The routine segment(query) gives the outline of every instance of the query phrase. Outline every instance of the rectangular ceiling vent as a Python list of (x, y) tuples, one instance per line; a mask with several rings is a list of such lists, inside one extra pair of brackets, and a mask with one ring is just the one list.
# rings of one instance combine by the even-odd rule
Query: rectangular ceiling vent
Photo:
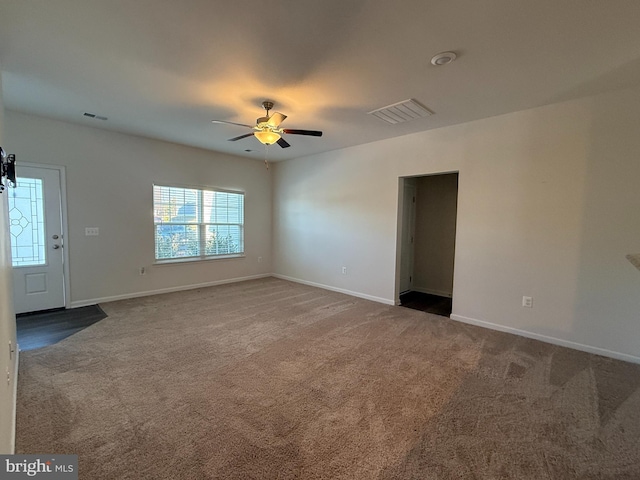
[(368, 113), (388, 123), (393, 124), (401, 123), (415, 119), (429, 116), (433, 114), (433, 113), (413, 99), (409, 99), (404, 101), (374, 110)]

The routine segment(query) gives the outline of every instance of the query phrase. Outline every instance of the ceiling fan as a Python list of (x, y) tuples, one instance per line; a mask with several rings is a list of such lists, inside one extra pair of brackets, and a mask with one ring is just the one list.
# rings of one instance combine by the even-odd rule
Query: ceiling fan
[(270, 115), (269, 112), (273, 109), (274, 103), (270, 101), (263, 101), (262, 105), (266, 112), (266, 116), (258, 118), (255, 126), (221, 120), (212, 120), (213, 123), (227, 124), (246, 127), (256, 131), (229, 139), (228, 141), (236, 141), (250, 136), (254, 136), (262, 143), (266, 145), (271, 145), (276, 143), (283, 148), (287, 148), (291, 145), (282, 138), (282, 134), (303, 135), (321, 137), (323, 132), (314, 130), (288, 129), (284, 129), (280, 128), (280, 124), (288, 117), (280, 112), (275, 112)]

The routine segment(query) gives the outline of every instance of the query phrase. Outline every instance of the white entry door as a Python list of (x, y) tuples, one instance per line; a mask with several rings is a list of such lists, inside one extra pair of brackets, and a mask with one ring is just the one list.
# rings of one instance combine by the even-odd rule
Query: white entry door
[(21, 313), (64, 307), (65, 301), (63, 254), (61, 189), (60, 170), (52, 168), (30, 167), (17, 165), (17, 185), (15, 189), (7, 189), (8, 196), (15, 311)]

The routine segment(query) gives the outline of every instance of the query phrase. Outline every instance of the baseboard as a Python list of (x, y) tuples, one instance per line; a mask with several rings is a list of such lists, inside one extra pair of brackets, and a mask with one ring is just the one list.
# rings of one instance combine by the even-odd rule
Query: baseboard
[(17, 392), (19, 364), (19, 346), (16, 342), (15, 349), (15, 358), (14, 373), (13, 380), (14, 378), (13, 395), (13, 405), (12, 428), (11, 434), (10, 453), (15, 455), (16, 439), (17, 417)]
[(513, 334), (551, 344), (565, 347), (628, 362), (633, 363), (640, 364), (640, 357), (619, 352), (612, 351), (594, 346), (582, 344), (537, 333), (510, 327), (463, 316), (452, 314), (450, 318), (457, 321), (482, 327)]
[(424, 288), (415, 286), (410, 289), (414, 291), (422, 293), (434, 295), (436, 296), (452, 298), (452, 294), (451, 292), (432, 289)]
[[(263, 278), (272, 277), (357, 297), (388, 305), (398, 305), (395, 300), (375, 296), (283, 275), (279, 274), (260, 274), (256, 275), (215, 281), (127, 294), (71, 302), (70, 308), (74, 308), (107, 302), (201, 288)], [(508, 333), (590, 353), (633, 363), (640, 364), (640, 357), (583, 344), (524, 330), (463, 316), (452, 313), (450, 319), (457, 321)], [(16, 352), (14, 395), (14, 423), (12, 445), (15, 449), (15, 407), (17, 400), (17, 378), (19, 353)], [(440, 294), (433, 291), (415, 290), (425, 293)]]
[(128, 299), (148, 296), (202, 288), (251, 280), (269, 277), (273, 276), (270, 273), (266, 274), (262, 274), (215, 281), (197, 284), (193, 284), (147, 291), (104, 297), (90, 299), (71, 302), (70, 308), (75, 308), (102, 303)]
[(345, 289), (343, 289), (322, 284), (299, 279), (279, 274), (272, 274), (271, 276), (285, 280), (297, 283), (315, 287), (348, 295), (389, 305), (394, 305), (396, 304), (394, 300), (370, 295)]

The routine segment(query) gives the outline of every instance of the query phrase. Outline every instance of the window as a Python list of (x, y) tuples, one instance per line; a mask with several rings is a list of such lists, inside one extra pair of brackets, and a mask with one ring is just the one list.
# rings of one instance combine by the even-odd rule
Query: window
[(244, 252), (244, 194), (210, 189), (185, 188), (154, 185), (155, 257), (157, 261), (176, 259), (205, 259), (223, 256), (241, 256)]
[(36, 178), (25, 178), (19, 177), (15, 190), (8, 197), (12, 260), (12, 267), (46, 265), (45, 248), (44, 209), (43, 190), (43, 180)]

